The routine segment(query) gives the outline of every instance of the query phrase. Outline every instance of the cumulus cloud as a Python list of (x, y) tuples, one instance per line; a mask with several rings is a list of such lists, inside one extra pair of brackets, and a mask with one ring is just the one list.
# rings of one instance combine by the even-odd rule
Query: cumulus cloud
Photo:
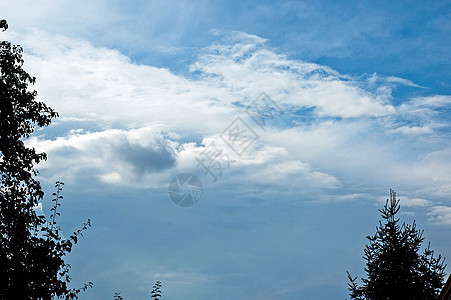
[(106, 183), (139, 184), (145, 184), (141, 179), (172, 168), (176, 162), (176, 155), (174, 151), (172, 141), (164, 136), (157, 128), (143, 128), (131, 130), (112, 129), (93, 133), (80, 130), (71, 131), (65, 136), (50, 140), (35, 138), (30, 139), (29, 144), (39, 150), (47, 153), (52, 158), (40, 165), (40, 169), (51, 171), (53, 177), (59, 176), (71, 179), (78, 177), (85, 179), (96, 176)]
[[(117, 50), (95, 47), (83, 40), (51, 35), (37, 31), (27, 35), (10, 34), (10, 38), (25, 45), (27, 70), (39, 79), (36, 86), (42, 98), (60, 113), (61, 118), (42, 135), (31, 140), (31, 144), (48, 153), (50, 158), (41, 168), (68, 178), (86, 178), (86, 174), (106, 184), (129, 184), (158, 187), (166, 184), (171, 172), (189, 170), (205, 173), (197, 160), (213, 140), (222, 149), (228, 149), (232, 162), (222, 178), (224, 182), (276, 185), (282, 189), (290, 186), (295, 193), (299, 186), (326, 190), (320, 198), (328, 200), (327, 192), (342, 186), (373, 185), (385, 188), (394, 183), (420, 190), (433, 187), (444, 192), (451, 185), (447, 178), (451, 177), (441, 158), (434, 162), (420, 159), (444, 150), (436, 138), (444, 122), (437, 117), (440, 109), (450, 104), (447, 96), (416, 98), (397, 106), (391, 103), (391, 89), (394, 84), (415, 85), (396, 77), (363, 79), (342, 75), (326, 66), (293, 60), (268, 47), (266, 39), (239, 32), (215, 31), (218, 41), (198, 52), (197, 60), (189, 67), (190, 76), (177, 75), (167, 69), (136, 64)], [(239, 116), (259, 136), (244, 155), (238, 156), (221, 140), (221, 134)], [(246, 113), (245, 108), (264, 91), (284, 113), (273, 118), (268, 118), (264, 128), (258, 125)], [(414, 151), (407, 150), (412, 138), (421, 136), (425, 142)], [(349, 189), (347, 195), (356, 195), (367, 192)], [(404, 151), (393, 151), (395, 145), (404, 147)], [(394, 134), (398, 140), (391, 139)]]

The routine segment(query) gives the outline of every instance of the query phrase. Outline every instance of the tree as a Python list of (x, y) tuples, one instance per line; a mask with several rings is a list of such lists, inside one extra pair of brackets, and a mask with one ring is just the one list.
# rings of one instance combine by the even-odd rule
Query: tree
[(368, 278), (362, 278), (363, 286), (358, 286), (357, 278), (353, 278), (348, 272), (350, 295), (352, 299), (419, 299), (423, 300), (438, 299), (445, 275), (444, 270), (446, 266), (441, 256), (434, 257), (434, 251), (430, 249), (430, 244), (425, 248), (423, 253), (419, 253), (423, 240), (423, 231), (416, 228), (415, 220), (411, 225), (404, 223), (400, 225), (399, 220), (396, 216), (400, 209), (399, 200), (396, 199), (396, 193), (390, 189), (390, 199), (386, 201), (385, 206), (380, 211), (384, 224), (380, 220), (375, 234), (367, 237), (369, 243), (365, 248), (363, 258), (367, 261), (365, 271)]
[[(76, 299), (79, 292), (92, 285), (90, 282), (79, 289), (69, 289), (67, 285), (70, 281), (69, 272), (70, 266), (64, 262), (64, 256), (69, 253), (84, 229), (91, 225), (89, 220), (68, 239), (61, 238), (61, 230), (56, 224), (57, 208), (60, 206), (62, 183), (57, 182), (52, 214), (48, 220), (43, 216), (37, 216), (35, 208), (45, 195), (39, 182), (35, 177), (39, 173), (33, 166), (46, 158), (46, 153), (39, 153), (33, 148), (26, 147), (24, 140), (34, 132), (35, 126), (43, 127), (49, 125), (58, 114), (44, 103), (36, 101), (37, 92), (28, 90), (28, 84), (34, 84), (36, 79), (32, 77), (23, 69), (22, 48), (3, 40), (0, 45), (0, 177), (1, 184), (0, 189), (0, 299), (51, 299), (55, 297), (70, 299)], [(6, 21), (1, 20), (2, 28), (8, 29)]]
[(161, 291), (160, 289), (162, 286), (160, 281), (156, 281), (155, 285), (153, 286), (153, 290), (151, 292), (151, 298), (155, 300), (159, 300), (161, 297)]

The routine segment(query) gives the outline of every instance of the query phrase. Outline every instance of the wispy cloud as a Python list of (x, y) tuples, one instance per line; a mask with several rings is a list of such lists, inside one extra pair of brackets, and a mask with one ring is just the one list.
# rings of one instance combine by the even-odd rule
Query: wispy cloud
[(427, 214), (430, 218), (430, 221), (435, 224), (440, 225), (451, 225), (451, 207), (447, 206), (435, 206), (431, 208)]
[(424, 134), (429, 134), (433, 132), (433, 131), (430, 127), (426, 126), (402, 126), (394, 129), (389, 130), (390, 133), (399, 133), (411, 135)]

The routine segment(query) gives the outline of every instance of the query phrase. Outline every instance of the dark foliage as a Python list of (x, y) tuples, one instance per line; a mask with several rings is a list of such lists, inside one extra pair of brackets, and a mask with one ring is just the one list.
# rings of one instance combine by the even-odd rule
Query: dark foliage
[(5, 21), (4, 19), (0, 21), (0, 28), (4, 30), (2, 31), (6, 31), (8, 29), (8, 25), (6, 19)]
[(399, 218), (395, 217), (401, 207), (394, 191), (390, 190), (390, 200), (387, 199), (385, 206), (380, 211), (384, 224), (380, 220), (374, 236), (368, 236), (369, 243), (365, 248), (363, 258), (367, 261), (365, 270), (368, 278), (362, 279), (364, 285), (358, 286), (357, 279), (348, 274), (350, 295), (352, 299), (419, 299), (423, 300), (438, 299), (445, 275), (444, 270), (446, 266), (441, 256), (434, 257), (434, 252), (430, 248), (430, 244), (425, 248), (423, 253), (419, 253), (421, 245), (424, 240), (422, 230), (417, 229), (414, 221), (412, 225), (399, 224)]
[(70, 280), (68, 273), (71, 266), (64, 262), (64, 256), (69, 253), (83, 230), (90, 226), (90, 220), (68, 239), (61, 238), (61, 230), (56, 224), (57, 209), (60, 205), (62, 183), (57, 182), (52, 214), (49, 220), (36, 214), (35, 208), (44, 195), (40, 183), (34, 178), (38, 173), (33, 166), (46, 158), (45, 153), (37, 153), (35, 149), (26, 147), (24, 140), (32, 134), (36, 126), (42, 127), (49, 125), (58, 114), (44, 103), (36, 101), (37, 92), (28, 90), (28, 84), (34, 84), (36, 79), (32, 77), (23, 69), (22, 48), (18, 46), (12, 46), (10, 42), (2, 41), (0, 45), (0, 155), (0, 299), (51, 299), (55, 296), (68, 299), (76, 299), (79, 292), (89, 287), (92, 282), (79, 289), (69, 289), (67, 284)]
[(160, 300), (161, 298), (161, 290), (160, 290), (162, 286), (160, 281), (156, 281), (155, 285), (153, 286), (153, 290), (151, 292), (151, 298), (155, 300)]

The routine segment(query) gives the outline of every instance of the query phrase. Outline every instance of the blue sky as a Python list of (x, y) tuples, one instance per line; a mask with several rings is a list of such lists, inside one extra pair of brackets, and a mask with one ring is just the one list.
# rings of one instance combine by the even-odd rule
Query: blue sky
[[(0, 37), (25, 46), (26, 70), (37, 78), (38, 96), (61, 114), (50, 127), (37, 131), (28, 144), (48, 153), (48, 161), (38, 166), (48, 198), (42, 202), (43, 213), (48, 213), (55, 180), (65, 181), (61, 223), (68, 235), (89, 217), (93, 226), (70, 255), (74, 287), (91, 280), (95, 287), (82, 295), (81, 299), (112, 299), (115, 292), (121, 292), (126, 299), (146, 299), (156, 279), (162, 281), (164, 299), (251, 299), (342, 299), (347, 297), (346, 269), (356, 276), (363, 276), (365, 236), (373, 234), (379, 218), (378, 211), (393, 187), (401, 200), (401, 218), (410, 223), (414, 218), (436, 251), (450, 258), (451, 205), (450, 88), (450, 5), (448, 1), (333, 1), (185, 1), (162, 2), (140, 1), (66, 1), (50, 2), (19, 1), (0, 4), (1, 18), (7, 19), (11, 28)], [(184, 209), (171, 203), (167, 191), (169, 181), (183, 171), (197, 174), (205, 189), (199, 203)], [(240, 156), (231, 150), (220, 136), (238, 117), (259, 136)], [(215, 181), (196, 161), (213, 143), (233, 161)], [(264, 92), (283, 113), (267, 120), (264, 129), (256, 124), (244, 110)]]

